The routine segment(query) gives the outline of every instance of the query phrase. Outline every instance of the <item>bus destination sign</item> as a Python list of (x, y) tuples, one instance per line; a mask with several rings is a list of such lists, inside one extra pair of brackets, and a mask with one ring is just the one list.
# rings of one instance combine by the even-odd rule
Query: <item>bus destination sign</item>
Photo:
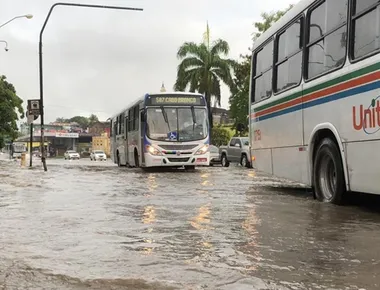
[(205, 104), (204, 98), (200, 96), (170, 96), (166, 95), (168, 96), (150, 96), (147, 100), (147, 105), (154, 105), (158, 106), (165, 105), (177, 105), (192, 106), (190, 105), (199, 106), (204, 106)]

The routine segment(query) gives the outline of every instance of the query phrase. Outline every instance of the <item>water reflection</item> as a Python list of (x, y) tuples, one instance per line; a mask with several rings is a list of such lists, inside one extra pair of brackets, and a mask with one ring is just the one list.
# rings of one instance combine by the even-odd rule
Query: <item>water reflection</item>
[(156, 179), (156, 175), (154, 174), (149, 174), (147, 179), (148, 179), (147, 183), (148, 187), (148, 192), (150, 192), (144, 195), (150, 197), (152, 193), (155, 192), (158, 187), (158, 185)]
[[(212, 252), (213, 246), (210, 240), (210, 236), (213, 234), (210, 231), (214, 229), (211, 225), (211, 204), (207, 204), (202, 206), (198, 210), (198, 214), (191, 219), (190, 223), (193, 228), (200, 232), (194, 237), (200, 237), (195, 241), (194, 241), (197, 254), (192, 260), (197, 261), (200, 257), (204, 261), (210, 258)], [(190, 262), (192, 261), (187, 261)]]
[(214, 186), (214, 184), (210, 182), (209, 176), (210, 178), (210, 173), (205, 173), (200, 176), (202, 181), (201, 180), (201, 184), (203, 187)]
[[(154, 206), (149, 205), (144, 207), (144, 211), (143, 213), (142, 220), (143, 224), (147, 225), (151, 225), (155, 223), (156, 221), (156, 211)], [(153, 244), (155, 241), (153, 240), (152, 235), (150, 235), (151, 237), (143, 239), (145, 244), (144, 246), (141, 250), (143, 254), (148, 255), (152, 254), (153, 250)], [(152, 234), (153, 230), (154, 230), (153, 226), (149, 226), (147, 229), (147, 233)]]
[(247, 217), (242, 223), (242, 227), (246, 232), (248, 237), (247, 239), (247, 243), (242, 247), (244, 252), (249, 255), (252, 260), (253, 258), (254, 264), (247, 267), (247, 271), (257, 271), (257, 264), (255, 264), (263, 258), (259, 250), (258, 243), (258, 234), (257, 225), (259, 225), (261, 221), (257, 216), (256, 211), (256, 204), (251, 204), (247, 213)]
[(198, 211), (198, 215), (194, 217), (193, 218), (190, 222), (191, 226), (200, 231), (210, 229), (212, 229), (209, 224), (210, 224), (210, 204), (208, 204), (200, 207)]

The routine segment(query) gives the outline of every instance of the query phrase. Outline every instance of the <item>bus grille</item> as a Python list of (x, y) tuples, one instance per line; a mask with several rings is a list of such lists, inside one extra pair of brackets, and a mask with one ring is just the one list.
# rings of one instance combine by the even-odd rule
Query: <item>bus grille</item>
[(169, 158), (167, 159), (171, 162), (189, 162), (187, 161), (191, 158)]
[(163, 144), (159, 144), (158, 146), (166, 150), (191, 150), (197, 147), (199, 145), (173, 145)]

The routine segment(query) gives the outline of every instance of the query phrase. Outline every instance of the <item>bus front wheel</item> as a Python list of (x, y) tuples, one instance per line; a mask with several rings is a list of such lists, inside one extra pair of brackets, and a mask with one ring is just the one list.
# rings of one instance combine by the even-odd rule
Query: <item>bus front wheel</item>
[(344, 174), (340, 151), (339, 150), (337, 144), (329, 138), (325, 138), (319, 145), (315, 155), (313, 173), (314, 171), (313, 177), (314, 191), (316, 198), (320, 201), (335, 204), (342, 204), (345, 191), (346, 191)]

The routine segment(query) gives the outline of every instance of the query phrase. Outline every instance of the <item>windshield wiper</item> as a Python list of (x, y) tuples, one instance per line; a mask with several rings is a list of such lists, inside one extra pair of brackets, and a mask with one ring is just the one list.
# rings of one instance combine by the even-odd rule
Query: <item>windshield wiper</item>
[(160, 107), (164, 118), (164, 121), (167, 123), (169, 131), (170, 133), (170, 127), (167, 114), (163, 106)]
[(194, 129), (194, 125), (196, 124), (196, 118), (194, 106), (191, 106), (192, 117), (193, 121), (193, 127)]

